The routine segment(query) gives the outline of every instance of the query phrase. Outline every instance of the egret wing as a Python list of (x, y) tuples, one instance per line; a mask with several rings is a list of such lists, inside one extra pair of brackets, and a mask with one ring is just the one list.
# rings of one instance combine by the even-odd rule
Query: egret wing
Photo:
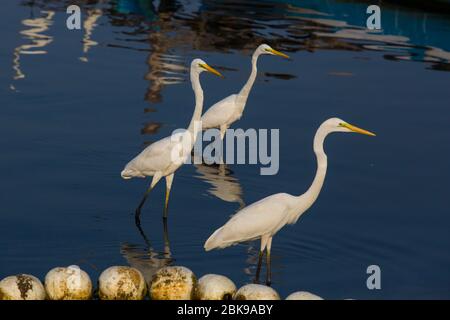
[(270, 234), (272, 235), (285, 225), (288, 219), (289, 208), (286, 202), (286, 197), (292, 197), (283, 193), (279, 193), (265, 198), (248, 206), (240, 211), (229, 220), (224, 226), (219, 229), (209, 238), (205, 244), (205, 248), (210, 249), (217, 247), (223, 248), (237, 243), (257, 239), (263, 235)]
[(182, 136), (182, 133), (177, 133), (177, 135), (170, 136), (157, 141), (150, 145), (146, 147), (143, 151), (127, 164), (126, 168), (129, 167), (142, 173), (147, 173), (147, 174), (158, 171), (163, 171), (171, 165), (173, 165), (173, 154), (175, 147), (181, 151), (179, 139), (178, 135)]
[(224, 124), (226, 124), (233, 115), (236, 110), (235, 109), (236, 103), (235, 105), (237, 95), (234, 94), (227, 97), (216, 103), (207, 110), (204, 114), (201, 119), (203, 129), (217, 128)]

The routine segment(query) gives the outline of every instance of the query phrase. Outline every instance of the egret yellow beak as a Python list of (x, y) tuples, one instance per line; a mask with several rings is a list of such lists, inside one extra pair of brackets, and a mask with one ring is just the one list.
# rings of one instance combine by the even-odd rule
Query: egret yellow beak
[(271, 49), (267, 49), (267, 51), (275, 55), (280, 56), (284, 58), (289, 59), (289, 56), (285, 54), (274, 49), (270, 48)]
[(369, 131), (362, 129), (350, 124), (346, 123), (341, 123), (340, 126), (344, 127), (354, 132), (366, 135), (372, 136), (376, 136), (377, 135)]
[(219, 72), (205, 63), (200, 64), (201, 67), (207, 71), (212, 73), (218, 76), (223, 78), (223, 75)]

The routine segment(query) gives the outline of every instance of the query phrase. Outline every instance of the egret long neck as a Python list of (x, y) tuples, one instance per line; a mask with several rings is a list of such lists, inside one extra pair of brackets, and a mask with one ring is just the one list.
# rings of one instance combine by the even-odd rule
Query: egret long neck
[(243, 110), (244, 108), (246, 103), (251, 89), (255, 81), (257, 74), (257, 61), (259, 56), (260, 55), (255, 52), (252, 57), (252, 69), (248, 80), (239, 93), (237, 99), (237, 103)]
[(196, 140), (198, 135), (198, 133), (202, 127), (200, 123), (201, 116), (203, 107), (203, 98), (204, 100), (203, 91), (199, 79), (199, 73), (191, 71), (191, 81), (193, 89), (195, 96), (195, 107), (193, 115), (191, 121), (189, 125), (188, 130), (191, 134), (193, 138), (192, 137), (194, 144)]
[(324, 141), (327, 134), (320, 130), (319, 129), (315, 136), (313, 145), (316, 156), (317, 162), (317, 168), (315, 177), (312, 184), (307, 192), (312, 198), (313, 203), (317, 198), (322, 188), (325, 178), (327, 170), (327, 157), (324, 151), (323, 146)]
[[(299, 196), (299, 201), (303, 207), (306, 205), (306, 207), (301, 208), (305, 210), (311, 206), (316, 200), (319, 195), (323, 185), (325, 178), (327, 170), (327, 157), (324, 151), (323, 147), (324, 141), (329, 132), (322, 128), (319, 128), (314, 138), (313, 147), (314, 151), (316, 155), (317, 163), (317, 167), (316, 174), (312, 183), (309, 189), (303, 195)], [(300, 214), (304, 212), (302, 211)]]

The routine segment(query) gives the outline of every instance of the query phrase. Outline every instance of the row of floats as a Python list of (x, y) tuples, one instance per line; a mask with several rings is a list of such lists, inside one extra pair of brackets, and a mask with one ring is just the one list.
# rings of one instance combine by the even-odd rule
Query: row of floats
[[(142, 300), (148, 297), (153, 300), (281, 300), (280, 295), (271, 287), (258, 284), (247, 284), (238, 289), (232, 280), (222, 275), (210, 274), (205, 275), (198, 279), (190, 269), (180, 266), (170, 266), (161, 268), (153, 275), (151, 282), (147, 284), (141, 272), (135, 268), (127, 266), (112, 266), (103, 271), (98, 280), (98, 285), (95, 291), (91, 280), (88, 274), (77, 266), (73, 265), (68, 267), (57, 267), (49, 271), (45, 277), (44, 285), (38, 278), (31, 275), (21, 274), (7, 277), (0, 281), (0, 300), (87, 300), (91, 299), (112, 300)], [(321, 297), (305, 291), (298, 291), (289, 295), (285, 300), (322, 300)]]

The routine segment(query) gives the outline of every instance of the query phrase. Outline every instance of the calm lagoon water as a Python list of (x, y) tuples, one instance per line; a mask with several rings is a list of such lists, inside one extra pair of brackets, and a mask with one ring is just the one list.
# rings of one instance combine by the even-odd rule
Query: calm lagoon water
[[(312, 145), (313, 134), (322, 121), (335, 115), (377, 133), (377, 137), (337, 134), (328, 137), (326, 145), (330, 168), (319, 201), (297, 223), (278, 232), (273, 245), (273, 285), (283, 297), (295, 290), (309, 290), (326, 298), (343, 299), (450, 298), (450, 214), (448, 205), (450, 152), (448, 148), (450, 136), (450, 24), (449, 5), (430, 10), (386, 4), (382, 9), (382, 32), (370, 33), (365, 28), (367, 3), (350, 1), (116, 1), (77, 1), (83, 8), (83, 31), (69, 31), (65, 27), (67, 1), (7, 1), (2, 4), (0, 26), (0, 172), (0, 278), (23, 271), (43, 278), (51, 267), (78, 264), (95, 279), (104, 268), (116, 264), (137, 266), (149, 277), (159, 267), (169, 264), (189, 266), (196, 274), (215, 273), (227, 275), (240, 285), (251, 281), (256, 265), (258, 243), (243, 244), (220, 251), (204, 252), (203, 243), (214, 230), (223, 224), (243, 203), (249, 204), (275, 192), (303, 193), (311, 183), (316, 169)], [(165, 184), (158, 185), (144, 209), (142, 221), (147, 243), (135, 227), (133, 211), (149, 182), (141, 179), (125, 181), (119, 176), (124, 164), (148, 144), (188, 124), (195, 104), (186, 71), (191, 59), (200, 57), (226, 74), (225, 80), (206, 75), (201, 78), (205, 94), (205, 108), (229, 94), (236, 92), (249, 76), (251, 52), (263, 41), (292, 56), (290, 61), (264, 55), (259, 62), (259, 74), (243, 117), (234, 128), (280, 128), (280, 170), (276, 176), (259, 176), (260, 165), (230, 165), (222, 171), (216, 167), (185, 165), (177, 172), (171, 196), (168, 231), (165, 238), (161, 218)], [(382, 290), (368, 290), (366, 268), (373, 263), (381, 267)]]

